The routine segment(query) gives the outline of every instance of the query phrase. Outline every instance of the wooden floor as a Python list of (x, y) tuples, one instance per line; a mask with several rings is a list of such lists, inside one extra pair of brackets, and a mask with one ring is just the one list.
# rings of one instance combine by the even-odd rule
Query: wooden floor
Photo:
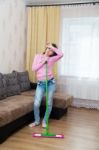
[(63, 139), (56, 139), (40, 138), (42, 139), (36, 138), (32, 138), (32, 133), (35, 132), (42, 132), (45, 130), (40, 126), (33, 129), (32, 129), (27, 126), (20, 130), (9, 138), (4, 143), (0, 145), (0, 150), (53, 150), (51, 149), (56, 150), (99, 150), (99, 111), (95, 110), (80, 109), (74, 108), (69, 108), (68, 114), (65, 116), (60, 120), (50, 120), (50, 131), (53, 133), (64, 133), (65, 138)]

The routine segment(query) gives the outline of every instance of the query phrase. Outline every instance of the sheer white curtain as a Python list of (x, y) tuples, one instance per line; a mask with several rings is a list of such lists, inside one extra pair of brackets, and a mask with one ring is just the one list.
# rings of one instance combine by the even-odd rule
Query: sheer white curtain
[(85, 99), (95, 100), (99, 100), (99, 5), (97, 4), (98, 5), (93, 5), (69, 6), (65, 6), (61, 7), (61, 19), (60, 46), (64, 54), (64, 56), (60, 62), (59, 65), (59, 84), (61, 84), (63, 88), (60, 90), (65, 90), (76, 98)]
[(62, 41), (62, 48), (64, 52), (64, 56), (62, 60), (62, 65), (60, 73), (62, 75), (73, 76), (80, 77), (85, 78), (83, 77), (92, 78), (99, 78), (99, 17), (95, 18), (89, 18), (85, 17), (87, 18), (83, 18), (65, 19), (63, 20)]

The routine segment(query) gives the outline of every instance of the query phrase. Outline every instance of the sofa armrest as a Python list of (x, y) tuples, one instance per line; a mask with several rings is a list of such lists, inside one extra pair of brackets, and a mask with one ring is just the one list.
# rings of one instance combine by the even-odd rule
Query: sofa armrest
[(37, 83), (30, 82), (30, 85), (31, 89), (36, 89), (37, 85)]

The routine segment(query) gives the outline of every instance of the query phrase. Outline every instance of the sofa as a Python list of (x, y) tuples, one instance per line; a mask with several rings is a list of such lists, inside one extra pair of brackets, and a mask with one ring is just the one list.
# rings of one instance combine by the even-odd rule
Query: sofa
[[(21, 128), (25, 125), (29, 123), (34, 120), (33, 110), (33, 106), (35, 93), (35, 88), (36, 90), (37, 83), (31, 83), (29, 80), (28, 71), (22, 72), (13, 71), (13, 72), (8, 74), (4, 74), (0, 73), (0, 143), (4, 142), (11, 134)], [(54, 119), (59, 119), (67, 112), (68, 108), (71, 104), (72, 100), (73, 97), (64, 93), (61, 93), (57, 90), (54, 95), (53, 104), (53, 108), (50, 117)], [(45, 110), (45, 98), (44, 96), (40, 109), (40, 112), (41, 118), (44, 114)]]

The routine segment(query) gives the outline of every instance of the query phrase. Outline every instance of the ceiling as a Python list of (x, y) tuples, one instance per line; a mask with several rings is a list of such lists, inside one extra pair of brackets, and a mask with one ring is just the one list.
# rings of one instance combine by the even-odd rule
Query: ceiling
[(24, 0), (27, 6), (28, 5), (45, 5), (58, 4), (67, 4), (70, 3), (68, 4), (73, 3), (79, 3), (92, 2), (99, 2), (99, 0)]

